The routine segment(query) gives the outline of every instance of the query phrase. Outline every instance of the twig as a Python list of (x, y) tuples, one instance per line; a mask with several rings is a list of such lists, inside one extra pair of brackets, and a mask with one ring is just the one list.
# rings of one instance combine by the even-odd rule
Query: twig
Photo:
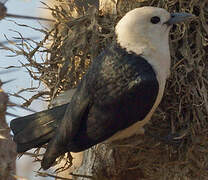
[(6, 16), (6, 17), (17, 18), (27, 19), (34, 20), (39, 20), (46, 21), (55, 22), (55, 20), (51, 19), (43, 18), (39, 17), (27, 16), (21, 15), (11, 14), (7, 13)]

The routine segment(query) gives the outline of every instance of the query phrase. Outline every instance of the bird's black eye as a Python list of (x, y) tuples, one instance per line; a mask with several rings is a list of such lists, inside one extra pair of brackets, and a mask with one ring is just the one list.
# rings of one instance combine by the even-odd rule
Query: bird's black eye
[(152, 22), (150, 23), (156, 24), (160, 22), (160, 17), (156, 16), (155, 16), (153, 17), (152, 17), (150, 21)]

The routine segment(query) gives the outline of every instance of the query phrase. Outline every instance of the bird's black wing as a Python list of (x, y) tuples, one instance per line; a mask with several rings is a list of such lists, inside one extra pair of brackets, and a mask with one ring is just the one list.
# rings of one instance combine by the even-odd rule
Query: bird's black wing
[(68, 147), (71, 151), (78, 152), (86, 149), (107, 139), (119, 131), (127, 128), (137, 122), (143, 120), (152, 108), (158, 95), (159, 85), (156, 73), (151, 65), (141, 56), (132, 53), (128, 53), (123, 49), (118, 46), (111, 47), (104, 53), (102, 57), (92, 64), (91, 68), (87, 75), (85, 80), (88, 94), (92, 94), (92, 104), (83, 118), (81, 125), (77, 133), (72, 142), (69, 142)]
[(83, 79), (82, 81), (77, 88), (72, 98), (72, 99), (67, 108), (63, 119), (61, 121), (58, 128), (57, 129), (54, 137), (48, 144), (47, 149), (44, 155), (41, 165), (43, 169), (47, 169), (50, 167), (57, 157), (68, 151), (67, 146), (68, 142), (72, 142), (72, 141), (74, 137), (77, 133), (80, 127), (83, 117), (87, 110), (89, 106), (90, 102), (90, 96), (85, 90), (85, 82)]
[(158, 92), (158, 84), (156, 75), (150, 64), (143, 57), (133, 54), (134, 53), (129, 54), (124, 50), (117, 46), (113, 46), (105, 51), (94, 60), (88, 71), (79, 84), (75, 93), (55, 136), (48, 145), (47, 149), (42, 162), (42, 167), (46, 169), (51, 166), (51, 165), (56, 158), (67, 151), (78, 152), (86, 149), (94, 145), (107, 139), (117, 132), (130, 126), (136, 122), (141, 120), (148, 114), (155, 102)]

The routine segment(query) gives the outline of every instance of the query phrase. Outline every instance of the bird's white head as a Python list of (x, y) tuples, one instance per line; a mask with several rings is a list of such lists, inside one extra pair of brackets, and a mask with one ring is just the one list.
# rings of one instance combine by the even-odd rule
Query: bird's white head
[[(191, 15), (187, 13), (170, 13), (164, 9), (155, 7), (143, 7), (141, 8), (137, 8), (129, 12), (120, 20), (116, 26), (115, 31), (117, 38), (117, 42), (125, 49), (130, 52), (130, 51), (145, 57), (153, 66), (158, 66), (163, 67), (169, 71), (170, 62), (169, 41), (169, 33), (173, 23), (177, 23), (183, 21), (189, 17), (191, 17)], [(166, 73), (169, 74), (169, 72)]]

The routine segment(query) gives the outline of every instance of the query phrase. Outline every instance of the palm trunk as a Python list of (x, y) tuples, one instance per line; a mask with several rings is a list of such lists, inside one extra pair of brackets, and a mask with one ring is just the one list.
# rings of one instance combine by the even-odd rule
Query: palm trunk
[(5, 114), (7, 106), (8, 98), (8, 96), (4, 93), (2, 89), (0, 89), (0, 179), (5, 180), (11, 180), (16, 179), (12, 176), (15, 174), (16, 166), (15, 168), (16, 162), (16, 148), (14, 142), (13, 142), (10, 134), (10, 130), (7, 123), (6, 124)]

